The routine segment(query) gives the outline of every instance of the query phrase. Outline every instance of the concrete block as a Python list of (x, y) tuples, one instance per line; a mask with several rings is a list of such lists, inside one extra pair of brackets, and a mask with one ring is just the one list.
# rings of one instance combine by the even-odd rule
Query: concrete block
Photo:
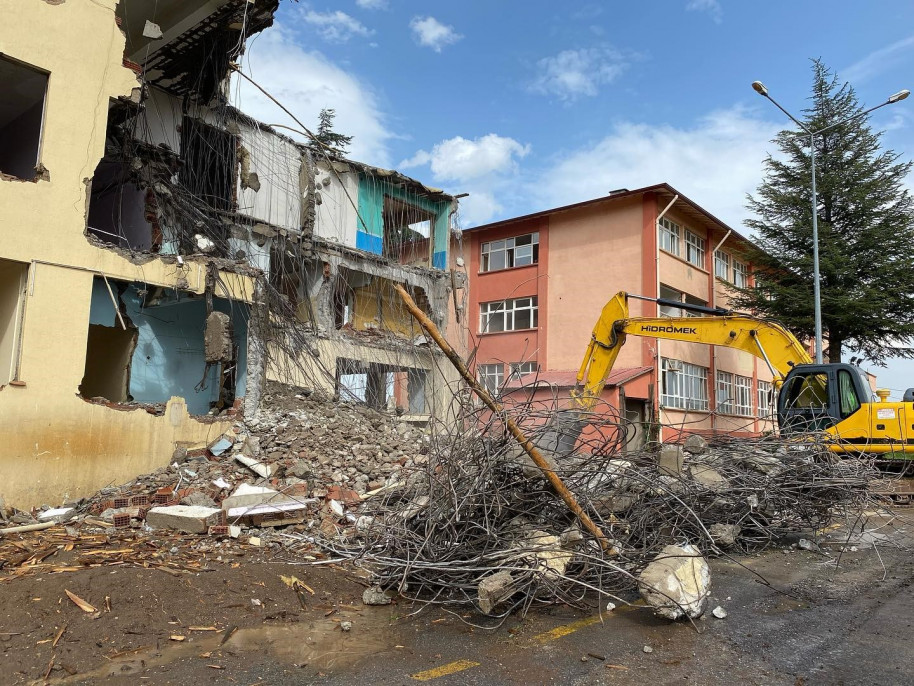
[(227, 511), (233, 508), (247, 507), (264, 504), (274, 500), (284, 500), (276, 490), (268, 487), (259, 486), (243, 483), (237, 487), (233, 493), (222, 501), (222, 509)]
[(677, 477), (681, 475), (684, 459), (683, 447), (676, 444), (662, 445), (658, 461), (658, 469), (662, 475)]
[(274, 474), (279, 467), (275, 464), (265, 464), (256, 459), (247, 456), (243, 455), (235, 455), (235, 460), (242, 464), (258, 475), (264, 478), (268, 478)]
[(153, 507), (146, 515), (146, 521), (151, 527), (172, 529), (190, 533), (206, 533), (210, 526), (219, 525), (223, 523), (223, 509), (197, 506), (174, 505), (176, 506)]
[(706, 606), (711, 581), (709, 566), (696, 547), (687, 544), (683, 546), (670, 545), (665, 547), (644, 570), (638, 577), (638, 585), (641, 596), (654, 610), (655, 614), (673, 620), (686, 616), (693, 618), (701, 616)]
[(708, 451), (708, 443), (706, 439), (700, 435), (692, 434), (686, 440), (683, 445), (684, 451), (692, 455), (702, 455)]
[(478, 602), (481, 611), (485, 614), (491, 614), (493, 610), (497, 605), (511, 596), (515, 590), (515, 581), (510, 572), (506, 570), (502, 570), (486, 577), (477, 586)]

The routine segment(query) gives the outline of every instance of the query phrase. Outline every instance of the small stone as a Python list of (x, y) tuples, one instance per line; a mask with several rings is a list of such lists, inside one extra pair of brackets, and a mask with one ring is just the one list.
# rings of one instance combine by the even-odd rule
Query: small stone
[(708, 448), (708, 441), (703, 437), (696, 434), (691, 434), (686, 440), (683, 445), (683, 450), (692, 455), (701, 455), (707, 452)]
[(352, 622), (347, 620), (343, 620), (340, 624), (341, 631), (346, 632), (350, 632), (352, 628)]
[(649, 645), (645, 645), (642, 649), (644, 653), (649, 654), (653, 652), (653, 648)]
[(725, 618), (728, 614), (725, 609), (720, 606), (716, 606), (712, 611), (713, 616), (719, 619)]
[(382, 588), (378, 586), (365, 589), (362, 596), (363, 604), (371, 606), (377, 606), (390, 604), (392, 601), (386, 594)]
[(616, 604), (612, 602), (608, 602), (606, 606), (606, 610), (607, 612), (611, 612), (615, 610), (617, 606), (616, 605)]

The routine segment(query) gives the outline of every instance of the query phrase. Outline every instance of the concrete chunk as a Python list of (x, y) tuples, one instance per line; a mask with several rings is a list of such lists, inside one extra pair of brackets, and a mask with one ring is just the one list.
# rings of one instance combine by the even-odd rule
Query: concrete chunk
[(708, 443), (706, 439), (700, 435), (696, 434), (691, 434), (686, 440), (683, 445), (683, 450), (692, 455), (702, 455), (708, 451)]
[(222, 523), (223, 513), (221, 509), (198, 506), (175, 505), (151, 508), (146, 516), (146, 521), (151, 527), (172, 529), (190, 533), (206, 533), (210, 525), (218, 525)]
[(658, 470), (663, 475), (677, 477), (681, 475), (684, 459), (683, 449), (680, 445), (670, 444), (661, 447), (658, 463)]
[(656, 615), (674, 620), (684, 616), (695, 618), (700, 616), (704, 611), (710, 587), (710, 571), (708, 565), (696, 547), (689, 545), (679, 546), (671, 545), (665, 547), (644, 570), (638, 577), (639, 591), (642, 597), (654, 610)]
[(256, 459), (242, 455), (235, 455), (235, 460), (242, 464), (263, 478), (268, 478), (274, 474), (278, 468), (276, 464), (265, 464)]
[(242, 483), (237, 487), (233, 493), (222, 501), (222, 509), (227, 511), (233, 508), (247, 507), (264, 504), (274, 500), (280, 500), (279, 492), (272, 488)]
[(493, 610), (497, 605), (511, 596), (515, 590), (515, 582), (510, 572), (506, 570), (502, 570), (486, 577), (479, 583), (477, 588), (479, 608), (485, 614), (491, 614)]

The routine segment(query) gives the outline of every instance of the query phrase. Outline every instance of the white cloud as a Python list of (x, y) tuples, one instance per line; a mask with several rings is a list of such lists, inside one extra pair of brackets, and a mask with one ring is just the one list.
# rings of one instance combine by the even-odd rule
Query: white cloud
[(603, 196), (610, 190), (624, 187), (631, 189), (666, 182), (739, 231), (746, 216), (745, 194), (754, 192), (762, 177), (762, 164), (767, 152), (777, 153), (770, 141), (782, 126), (759, 118), (745, 108), (735, 107), (711, 113), (689, 128), (628, 123), (617, 124), (609, 135), (591, 145), (561, 155), (548, 167), (527, 181), (528, 212), (572, 203)]
[[(245, 59), (244, 72), (257, 82), (313, 131), (317, 127), (317, 115), (323, 107), (336, 109), (335, 130), (343, 134), (355, 136), (348, 154), (353, 159), (384, 167), (390, 167), (388, 143), (392, 136), (385, 126), (385, 117), (372, 90), (353, 75), (331, 62), (319, 52), (305, 50), (295, 42), (291, 33), (278, 22), (269, 30), (259, 35), (249, 44)], [(276, 123), (298, 128), (297, 124), (254, 87), (239, 77), (235, 77), (232, 92), (233, 105), (265, 123)]]
[(361, 36), (365, 37), (374, 33), (353, 17), (341, 11), (320, 13), (312, 10), (308, 10), (302, 14), (304, 22), (315, 28), (320, 36), (330, 42), (344, 43), (354, 36)]
[(690, 0), (686, 6), (687, 11), (692, 11), (707, 12), (715, 24), (721, 24), (723, 20), (723, 10), (719, 0)]
[(386, 9), (388, 6), (387, 0), (356, 0), (356, 5), (361, 8), (371, 10), (375, 10)]
[(451, 192), (469, 192), (469, 197), (460, 200), (460, 218), (463, 226), (471, 226), (486, 222), (504, 209), (499, 199), (513, 198), (512, 182), (518, 171), (518, 160), (530, 154), (530, 147), (510, 138), (492, 133), (472, 140), (458, 136), (442, 141), (434, 146), (431, 151), (420, 150), (410, 158), (401, 162), (399, 167), (404, 169), (428, 165), (436, 182), (451, 186)]
[(599, 86), (610, 83), (623, 73), (628, 66), (628, 61), (620, 52), (608, 47), (561, 51), (557, 55), (544, 58), (537, 62), (537, 76), (529, 86), (529, 90), (535, 93), (555, 96), (564, 101), (573, 101), (582, 96), (595, 96), (598, 92)]
[(399, 167), (408, 168), (429, 164), (432, 172), (436, 180), (466, 182), (493, 174), (504, 174), (517, 170), (516, 159), (526, 156), (530, 150), (530, 145), (523, 145), (514, 139), (493, 134), (488, 134), (474, 140), (469, 140), (459, 136), (445, 140), (435, 145), (430, 153), (420, 149), (412, 158), (402, 161)]
[(411, 19), (410, 26), (415, 38), (421, 46), (432, 48), (436, 52), (441, 52), (442, 48), (455, 43), (460, 40), (463, 36), (455, 32), (453, 27), (443, 24), (433, 17), (417, 17)]
[(905, 54), (914, 48), (914, 35), (873, 52), (859, 60), (839, 73), (840, 78), (853, 84), (858, 83), (898, 65), (905, 58)]

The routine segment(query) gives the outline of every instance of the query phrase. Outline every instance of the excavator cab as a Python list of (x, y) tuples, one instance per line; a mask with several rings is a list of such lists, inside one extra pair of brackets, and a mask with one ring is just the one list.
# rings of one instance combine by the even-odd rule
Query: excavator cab
[(780, 429), (785, 434), (803, 433), (824, 431), (850, 417), (871, 401), (872, 395), (869, 385), (860, 369), (849, 364), (839, 363), (824, 364), (796, 364), (787, 375), (778, 394), (777, 412)]

